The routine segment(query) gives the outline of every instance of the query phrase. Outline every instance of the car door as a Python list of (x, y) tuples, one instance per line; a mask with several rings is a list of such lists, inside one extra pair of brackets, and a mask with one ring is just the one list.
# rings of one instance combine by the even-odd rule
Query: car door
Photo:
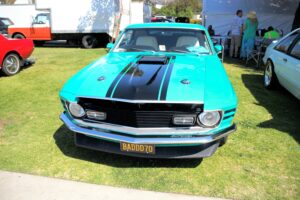
[(282, 85), (286, 88), (290, 88), (290, 76), (292, 72), (290, 68), (288, 67), (290, 62), (289, 57), (290, 59), (290, 55), (288, 53), (291, 46), (295, 41), (300, 33), (296, 32), (292, 34), (277, 44), (274, 49), (274, 53), (272, 57), (273, 65), (274, 63), (275, 72), (280, 83)]
[(289, 54), (289, 57), (286, 63), (288, 65), (286, 65), (288, 80), (288, 87), (287, 89), (299, 99), (300, 99), (300, 35), (295, 42), (291, 47), (288, 54)]
[(51, 36), (50, 19), (49, 14), (45, 14), (43, 13), (44, 14), (39, 14), (36, 16), (34, 22), (33, 20), (32, 26), (30, 30), (30, 38), (34, 40), (51, 40)]

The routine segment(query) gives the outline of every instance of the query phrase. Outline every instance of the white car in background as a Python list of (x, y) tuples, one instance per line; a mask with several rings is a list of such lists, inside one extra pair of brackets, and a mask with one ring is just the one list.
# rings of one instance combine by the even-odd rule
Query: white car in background
[(275, 88), (278, 83), (288, 90), (290, 92), (297, 98), (300, 100), (300, 28), (288, 34), (279, 40), (269, 45), (264, 56), (263, 60), (266, 66), (264, 74), (264, 84), (267, 89), (271, 89)]

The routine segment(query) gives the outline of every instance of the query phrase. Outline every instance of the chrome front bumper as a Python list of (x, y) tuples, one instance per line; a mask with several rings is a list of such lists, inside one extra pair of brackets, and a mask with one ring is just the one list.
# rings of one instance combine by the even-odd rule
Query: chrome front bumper
[(87, 127), (82, 127), (73, 123), (65, 113), (60, 114), (60, 118), (71, 131), (95, 138), (106, 140), (119, 143), (119, 142), (123, 142), (139, 144), (146, 144), (163, 145), (176, 144), (180, 145), (189, 144), (205, 144), (213, 142), (221, 139), (225, 137), (236, 130), (236, 125), (234, 124), (231, 126), (216, 133), (208, 135), (202, 135), (190, 137), (184, 137), (180, 136), (172, 137), (157, 137), (145, 136), (141, 137), (129, 136), (126, 134), (121, 134), (103, 129), (97, 128), (98, 129), (93, 128), (91, 129)]

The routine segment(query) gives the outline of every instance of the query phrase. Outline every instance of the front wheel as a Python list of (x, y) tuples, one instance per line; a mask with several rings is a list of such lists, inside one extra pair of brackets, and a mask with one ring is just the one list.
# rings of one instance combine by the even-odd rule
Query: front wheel
[(9, 54), (4, 58), (2, 66), (2, 71), (5, 75), (10, 76), (11, 76), (19, 72), (20, 70), (20, 60), (19, 56), (13, 53), (12, 53), (10, 54)]
[(85, 48), (93, 48), (97, 46), (98, 42), (96, 37), (92, 35), (86, 35), (82, 37), (82, 46)]
[(24, 39), (26, 37), (24, 35), (20, 34), (16, 34), (12, 37), (15, 39)]
[(264, 73), (264, 86), (268, 89), (273, 89), (277, 86), (278, 82), (274, 69), (274, 67), (273, 63), (269, 60), (268, 59)]

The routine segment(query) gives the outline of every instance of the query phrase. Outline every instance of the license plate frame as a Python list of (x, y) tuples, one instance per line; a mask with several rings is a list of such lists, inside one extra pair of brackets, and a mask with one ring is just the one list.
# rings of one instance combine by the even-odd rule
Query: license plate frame
[(155, 149), (155, 145), (153, 144), (137, 144), (124, 142), (120, 142), (120, 150), (123, 152), (137, 153), (142, 154), (149, 154), (154, 155), (156, 153)]

